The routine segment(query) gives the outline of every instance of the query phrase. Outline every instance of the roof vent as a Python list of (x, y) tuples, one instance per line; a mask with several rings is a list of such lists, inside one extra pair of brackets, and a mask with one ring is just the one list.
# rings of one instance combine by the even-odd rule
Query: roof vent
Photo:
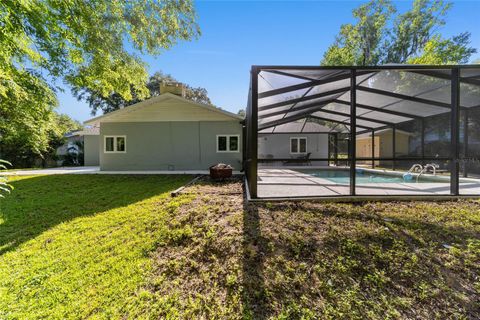
[(177, 95), (181, 97), (185, 97), (186, 90), (185, 85), (179, 82), (174, 82), (162, 81), (160, 85), (160, 94), (169, 93)]

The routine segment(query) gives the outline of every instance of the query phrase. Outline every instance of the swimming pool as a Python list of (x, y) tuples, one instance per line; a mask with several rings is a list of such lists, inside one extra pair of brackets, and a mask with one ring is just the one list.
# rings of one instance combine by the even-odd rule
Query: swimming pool
[[(380, 172), (374, 172), (357, 168), (356, 175), (356, 184), (383, 183), (417, 183), (416, 178), (405, 181), (401, 173), (395, 174), (384, 174)], [(326, 170), (316, 169), (314, 170), (301, 170), (301, 172), (316, 177), (323, 178), (338, 184), (349, 184), (350, 178), (350, 174), (349, 170), (334, 170), (328, 169)], [(449, 183), (449, 180), (441, 181), (444, 179), (438, 179), (427, 177), (421, 177), (418, 181), (418, 183), (433, 183), (438, 182)]]

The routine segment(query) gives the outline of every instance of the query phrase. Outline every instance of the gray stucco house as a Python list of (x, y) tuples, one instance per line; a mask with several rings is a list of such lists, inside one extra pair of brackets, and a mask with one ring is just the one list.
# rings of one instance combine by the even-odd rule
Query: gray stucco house
[[(173, 93), (168, 92), (124, 108), (86, 121), (86, 125), (99, 128), (98, 144), (93, 146), (99, 149), (99, 167), (103, 171), (170, 170), (206, 170), (212, 165), (218, 163), (224, 163), (232, 165), (235, 170), (242, 170), (242, 123), (243, 117), (211, 106), (193, 102)], [(89, 141), (85, 140), (85, 148), (89, 148)]]

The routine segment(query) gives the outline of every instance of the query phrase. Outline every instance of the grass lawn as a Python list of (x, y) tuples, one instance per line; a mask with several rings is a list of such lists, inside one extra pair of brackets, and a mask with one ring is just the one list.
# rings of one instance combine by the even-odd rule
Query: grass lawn
[(165, 234), (169, 191), (185, 183), (190, 177), (62, 175), (17, 177), (11, 183), (16, 189), (0, 203), (0, 319), (68, 318), (109, 317), (118, 318), (129, 313), (129, 307), (151, 266), (149, 254)]
[(244, 204), (240, 181), (217, 184), (202, 182), (186, 189), (178, 198), (170, 198), (167, 192), (188, 181), (189, 177), (61, 175), (13, 178), (14, 192), (0, 203), (0, 318), (76, 318), (261, 319), (480, 319), (480, 203), (476, 201), (348, 204), (296, 203)]

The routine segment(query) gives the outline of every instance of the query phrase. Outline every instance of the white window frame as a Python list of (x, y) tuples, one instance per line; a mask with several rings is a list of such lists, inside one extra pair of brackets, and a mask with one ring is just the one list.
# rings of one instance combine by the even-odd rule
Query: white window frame
[[(307, 154), (308, 152), (308, 141), (307, 137), (290, 137), (290, 145), (289, 143), (290, 154), (296, 154), (294, 155), (303, 154)], [(297, 140), (297, 145), (298, 151), (296, 152), (292, 152), (292, 140)], [(305, 152), (301, 152), (300, 149), (300, 141), (301, 139), (305, 139)]]
[[(127, 140), (126, 135), (107, 135), (105, 136), (104, 137), (104, 153), (126, 153), (127, 149)], [(124, 138), (125, 143), (125, 147), (124, 151), (118, 151), (117, 148), (117, 138)], [(114, 142), (113, 147), (114, 145), (114, 150), (112, 151), (107, 151), (106, 148), (106, 142), (107, 138), (113, 138)]]
[[(230, 134), (219, 134), (217, 135), (216, 136), (216, 152), (219, 153), (239, 153), (241, 145), (240, 147), (241, 142), (240, 139), (240, 135)], [(226, 137), (227, 139), (227, 150), (219, 150), (219, 137)], [(237, 150), (230, 150), (230, 138), (232, 137), (237, 137), (237, 142), (238, 140), (237, 146)]]

